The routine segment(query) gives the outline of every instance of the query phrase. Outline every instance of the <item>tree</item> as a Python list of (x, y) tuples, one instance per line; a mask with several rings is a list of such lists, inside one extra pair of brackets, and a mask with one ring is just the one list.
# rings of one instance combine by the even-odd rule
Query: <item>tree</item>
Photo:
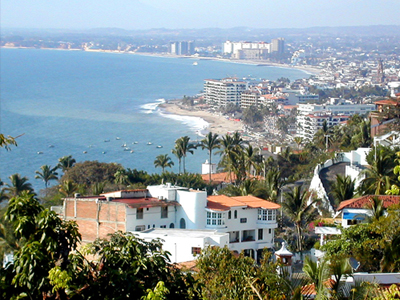
[(181, 173), (181, 163), (183, 155), (182, 151), (178, 145), (179, 144), (175, 144), (175, 148), (170, 151), (178, 158), (179, 166), (179, 173)]
[(183, 170), (184, 174), (186, 172), (185, 165), (185, 160), (188, 152), (189, 153), (193, 154), (194, 153), (193, 149), (196, 149), (196, 146), (190, 143), (190, 137), (188, 136), (184, 136), (176, 140), (175, 144), (176, 146), (175, 147), (177, 150), (181, 152), (183, 160)]
[(10, 198), (15, 197), (19, 195), (24, 191), (27, 191), (32, 193), (33, 191), (32, 185), (28, 182), (28, 178), (27, 177), (23, 177), (22, 178), (20, 174), (14, 174), (9, 177), (11, 183), (10, 184), (6, 184), (6, 186), (4, 189), (7, 193)]
[(164, 173), (166, 167), (167, 169), (167, 167), (171, 168), (174, 164), (170, 157), (169, 158), (168, 154), (161, 154), (157, 156), (155, 161), (154, 162), (155, 167), (161, 167), (162, 169), (162, 173)]
[(41, 171), (37, 171), (34, 173), (38, 174), (35, 176), (35, 179), (41, 179), (43, 180), (45, 185), (45, 189), (47, 190), (48, 184), (50, 180), (56, 180), (59, 178), (57, 177), (58, 173), (56, 172), (57, 168), (58, 167), (51, 168), (51, 166), (49, 165), (44, 165), (40, 167)]
[(332, 191), (331, 191), (334, 197), (335, 201), (336, 205), (337, 204), (345, 200), (352, 199), (354, 194), (355, 188), (355, 180), (352, 180), (350, 176), (343, 176), (337, 173), (336, 178), (336, 182), (333, 183), (332, 187)]
[(61, 169), (64, 173), (73, 166), (76, 162), (76, 161), (73, 157), (72, 159), (72, 155), (67, 155), (69, 156), (64, 156), (62, 157), (58, 160), (59, 162), (57, 166), (57, 167)]
[(300, 149), (300, 147), (303, 141), (303, 139), (304, 138), (298, 136), (294, 137), (294, 140), (297, 145), (297, 148)]
[(59, 187), (59, 191), (67, 197), (69, 197), (71, 196), (77, 191), (78, 187), (72, 180), (66, 180), (62, 182)]
[(106, 163), (95, 161), (86, 161), (84, 162), (80, 162), (75, 164), (64, 173), (60, 180), (62, 182), (66, 180), (71, 180), (77, 184), (84, 184), (88, 187), (97, 182), (104, 182), (115, 183), (115, 173), (123, 167), (119, 164), (113, 163)]
[(218, 134), (214, 134), (211, 132), (210, 131), (202, 141), (201, 139), (201, 143), (200, 145), (203, 150), (206, 149), (208, 150), (209, 158), (209, 182), (211, 183), (212, 163), (212, 151), (220, 148), (220, 142)]
[(289, 192), (285, 192), (284, 195), (285, 200), (282, 204), (282, 208), (289, 219), (294, 224), (296, 231), (297, 238), (296, 245), (298, 251), (303, 252), (303, 243), (304, 239), (303, 232), (303, 228), (313, 220), (315, 219), (315, 209), (313, 206), (316, 202), (315, 200), (308, 204), (307, 205), (308, 195), (307, 191), (302, 191), (302, 186), (297, 186)]
[(11, 145), (17, 146), (17, 144), (15, 140), (17, 138), (12, 137), (8, 135), (7, 137), (3, 134), (0, 133), (0, 147), (7, 149), (5, 150), (9, 150), (11, 149), (10, 146)]
[[(77, 228), (76, 223), (69, 221), (67, 222), (58, 217), (55, 212), (43, 208), (33, 196), (26, 191), (19, 195), (10, 199), (5, 217), (12, 225), (17, 239), (21, 246), (14, 254), (14, 262), (5, 269), (0, 269), (1, 296), (5, 299), (28, 297), (31, 299), (48, 299), (47, 295), (51, 295), (55, 296), (49, 278), (49, 272), (55, 268), (59, 268), (61, 272), (66, 272), (71, 262), (68, 258), (70, 252), (74, 250), (81, 238)], [(65, 292), (61, 293), (57, 291), (58, 299), (65, 299)]]

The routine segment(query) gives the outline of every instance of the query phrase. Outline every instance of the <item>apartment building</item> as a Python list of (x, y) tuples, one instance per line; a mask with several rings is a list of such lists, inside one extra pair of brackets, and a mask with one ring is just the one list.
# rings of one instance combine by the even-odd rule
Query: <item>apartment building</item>
[[(222, 195), (216, 196), (207, 196), (206, 191), (198, 191), (168, 184), (162, 185), (150, 186), (146, 189), (117, 191), (103, 194), (97, 197), (77, 197), (64, 199), (64, 219), (78, 222), (83, 243), (91, 242), (97, 238), (106, 238), (108, 234), (120, 230), (124, 232), (140, 232), (140, 237), (154, 237), (158, 229), (165, 233), (157, 237), (165, 240), (170, 244), (181, 245), (180, 251), (183, 255), (177, 255), (176, 261), (182, 261), (183, 257), (187, 259), (188, 255), (194, 257), (198, 249), (194, 249), (192, 254), (192, 248), (202, 248), (208, 245), (223, 246), (227, 245), (232, 251), (242, 252), (256, 259), (260, 257), (264, 248), (271, 248), (274, 243), (274, 231), (277, 226), (277, 211), (280, 205), (253, 196), (231, 197)], [(191, 246), (189, 237), (192, 238), (193, 244)], [(179, 239), (186, 235), (188, 239)]]
[(317, 131), (322, 128), (324, 121), (326, 121), (329, 128), (348, 120), (351, 116), (356, 114), (363, 115), (375, 110), (375, 104), (348, 104), (342, 103), (338, 105), (322, 104), (299, 104), (297, 108), (298, 115), (296, 119), (297, 135), (304, 138), (304, 139), (311, 140)]
[(229, 104), (233, 104), (239, 106), (241, 102), (241, 93), (247, 89), (247, 83), (242, 81), (238, 81), (234, 78), (226, 78), (220, 80), (208, 79), (204, 81), (204, 98), (207, 103), (211, 106), (219, 108), (219, 107), (226, 106)]

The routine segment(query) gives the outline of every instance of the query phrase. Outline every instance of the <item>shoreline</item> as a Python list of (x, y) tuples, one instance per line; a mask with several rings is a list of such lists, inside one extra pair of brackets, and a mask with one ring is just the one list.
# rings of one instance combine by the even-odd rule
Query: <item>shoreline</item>
[(190, 110), (183, 108), (177, 104), (179, 100), (169, 100), (164, 103), (160, 103), (158, 106), (164, 114), (169, 114), (183, 116), (193, 117), (197, 117), (202, 119), (208, 123), (208, 126), (202, 130), (202, 134), (210, 132), (215, 133), (219, 135), (223, 135), (237, 131), (243, 131), (243, 125), (241, 121), (236, 121), (227, 119), (221, 115), (214, 114), (204, 110), (198, 110), (196, 109)]
[(309, 75), (317, 75), (323, 71), (322, 69), (319, 69), (313, 66), (295, 66), (261, 60), (239, 60), (223, 58), (214, 57), (188, 56), (183, 56), (175, 55), (167, 53), (155, 53), (157, 54), (146, 52), (127, 52), (115, 50), (106, 50), (96, 49), (92, 50), (74, 49), (50, 48), (19, 47), (1, 46), (0, 48), (9, 49), (27, 49), (46, 50), (69, 51), (98, 52), (98, 53), (125, 54), (147, 56), (153, 57), (172, 58), (188, 59), (199, 60), (211, 60), (223, 62), (242, 64), (258, 65), (261, 67), (273, 67), (287, 69), (294, 69), (302, 71)]

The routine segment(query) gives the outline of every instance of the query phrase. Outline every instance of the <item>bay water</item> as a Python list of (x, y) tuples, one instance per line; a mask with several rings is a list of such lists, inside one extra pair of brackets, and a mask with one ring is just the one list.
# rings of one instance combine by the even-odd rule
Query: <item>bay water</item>
[[(0, 177), (5, 183), (9, 182), (8, 177), (16, 172), (27, 177), (37, 191), (44, 186), (43, 182), (34, 178), (36, 170), (45, 164), (56, 166), (59, 158), (66, 155), (71, 155), (78, 161), (93, 160), (119, 163), (125, 168), (134, 168), (152, 173), (162, 171), (154, 168), (154, 160), (158, 154), (168, 154), (175, 163), (172, 171), (178, 172), (178, 161), (171, 153), (176, 139), (187, 134), (193, 139), (201, 139), (196, 133), (208, 124), (200, 118), (169, 115), (161, 112), (157, 105), (167, 99), (174, 99), (197, 94), (202, 90), (204, 79), (218, 79), (232, 76), (262, 78), (273, 80), (284, 76), (292, 80), (309, 76), (309, 74), (295, 69), (250, 65), (218, 61), (97, 52), (71, 51), (32, 49), (2, 49), (0, 51), (1, 75), (0, 112), (0, 132), (6, 135), (16, 136), (24, 134), (17, 139), (18, 146), (9, 151), (0, 148)], [(206, 151), (196, 150), (194, 155), (188, 155), (186, 166), (189, 172), (201, 172), (201, 165), (207, 158)], [(193, 61), (198, 61), (198, 65), (193, 65)]]

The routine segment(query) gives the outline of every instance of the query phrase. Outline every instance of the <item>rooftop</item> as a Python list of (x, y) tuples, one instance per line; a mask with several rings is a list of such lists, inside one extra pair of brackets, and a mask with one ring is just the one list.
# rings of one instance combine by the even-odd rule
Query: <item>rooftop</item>
[[(151, 229), (145, 230), (140, 232), (140, 235), (144, 233), (153, 236), (153, 235), (161, 238), (169, 236), (169, 237), (194, 238), (203, 238), (211, 236), (222, 236), (227, 234), (228, 233), (218, 232), (215, 230), (193, 230), (189, 229), (167, 228), (153, 228)], [(137, 231), (132, 233), (137, 234)]]
[(400, 196), (388, 195), (378, 195), (380, 196), (372, 195), (368, 195), (364, 196), (348, 200), (342, 201), (339, 206), (337, 210), (341, 210), (345, 208), (367, 208), (368, 206), (371, 202), (373, 197), (378, 197), (378, 199), (383, 201), (383, 204), (384, 208), (388, 208), (390, 206), (394, 204), (400, 204)]
[(207, 203), (207, 208), (213, 210), (222, 211), (226, 211), (233, 207), (255, 208), (272, 209), (276, 209), (280, 208), (280, 205), (260, 198), (249, 195), (248, 196), (230, 197), (223, 195), (216, 196), (211, 196), (207, 197), (208, 202)]

